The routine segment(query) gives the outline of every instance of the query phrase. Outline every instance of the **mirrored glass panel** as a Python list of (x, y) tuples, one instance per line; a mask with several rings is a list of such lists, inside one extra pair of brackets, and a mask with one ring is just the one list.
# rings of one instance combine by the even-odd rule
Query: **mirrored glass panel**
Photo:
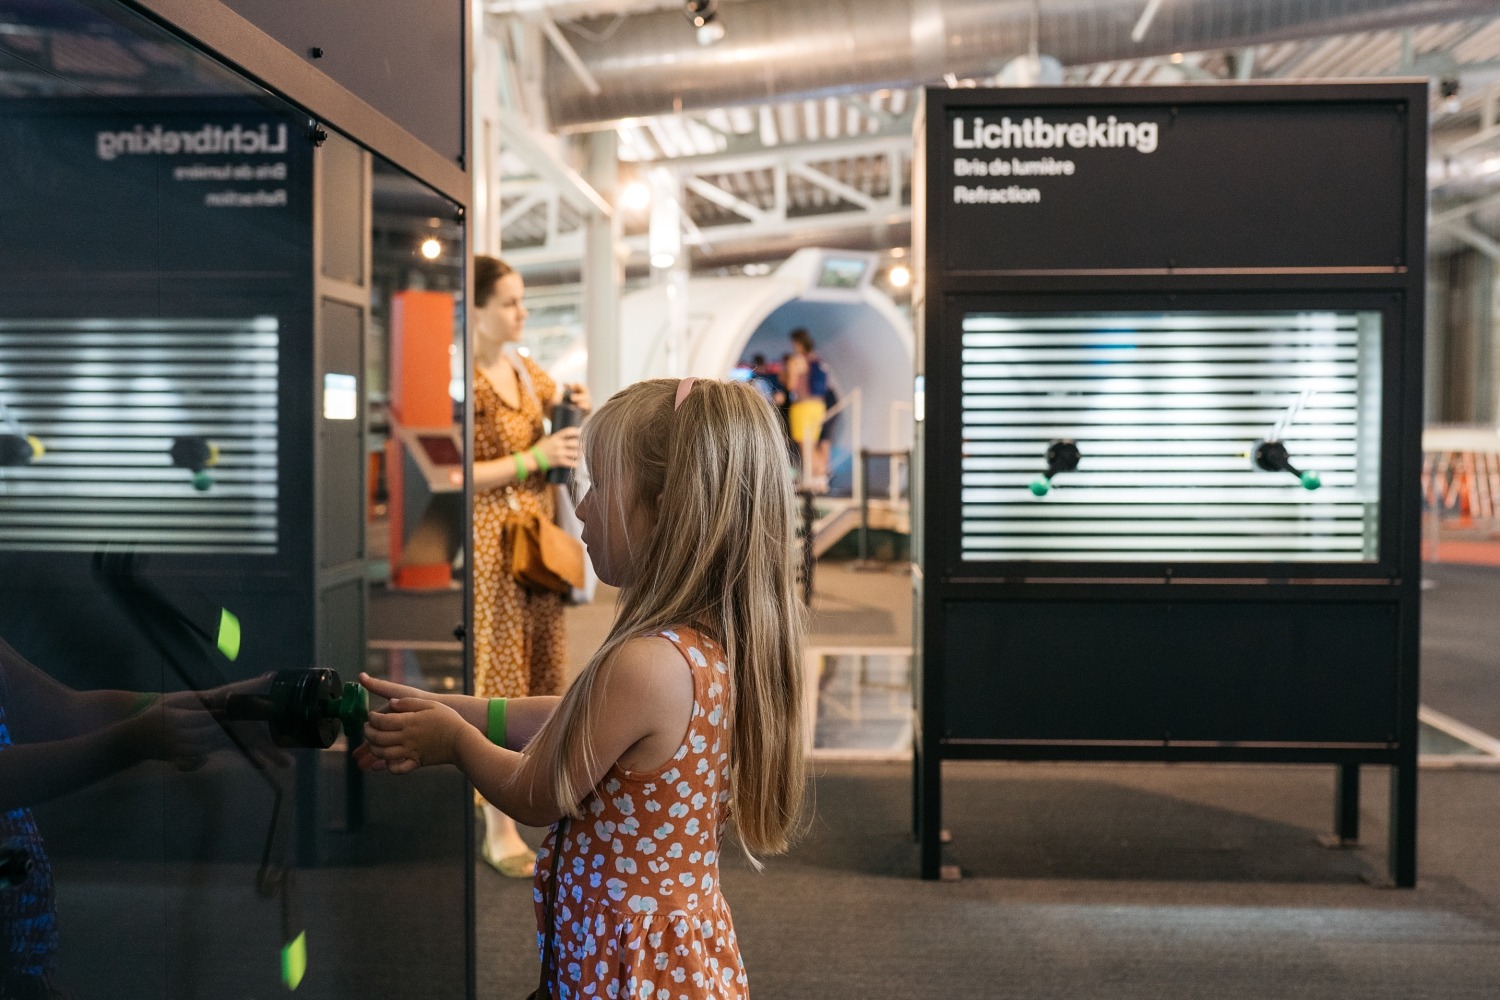
[(973, 563), (1014, 560), (1120, 562), (1374, 562), (1378, 557), (1381, 384), (1381, 314), (1371, 311), (1020, 314), (974, 312), (962, 322), (962, 561)]
[[(51, 998), (462, 997), (469, 979), (467, 836), (472, 802), (458, 774), (364, 774), (352, 759), (368, 704), (353, 680), (372, 661), (371, 588), (384, 586), (390, 336), (405, 288), (450, 291), (422, 320), (435, 326), (436, 432), (457, 448), (464, 440), (448, 386), (463, 306), (451, 293), (462, 277), (463, 235), (456, 209), (345, 137), (311, 130), (308, 112), (284, 103), (122, 6), (105, 0), (0, 0), (0, 223), (9, 252), (0, 255), (0, 883), (0, 997)], [(382, 282), (381, 180), (422, 196), (421, 225), (438, 216), (445, 250), (397, 282)], [(439, 444), (427, 449), (447, 520), (462, 515), (462, 462)], [(423, 556), (445, 571), (442, 594), (461, 593), (462, 555), (451, 526)], [(433, 506), (417, 486), (407, 488), (408, 510)], [(448, 644), (457, 618), (450, 607), (439, 614)]]

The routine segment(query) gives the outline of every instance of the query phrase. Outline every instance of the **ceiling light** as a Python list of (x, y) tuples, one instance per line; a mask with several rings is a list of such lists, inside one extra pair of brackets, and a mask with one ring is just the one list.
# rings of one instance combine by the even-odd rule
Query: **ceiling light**
[(695, 28), (698, 43), (703, 46), (711, 45), (723, 39), (725, 32), (723, 24), (717, 20), (717, 0), (684, 0), (684, 15)]
[(436, 260), (442, 253), (442, 244), (438, 239), (429, 237), (422, 242), (420, 246), (420, 252), (423, 257), (429, 260)]
[(910, 284), (911, 278), (911, 273), (910, 269), (903, 265), (896, 265), (889, 270), (888, 277), (891, 285), (896, 288), (905, 288)]
[(641, 211), (649, 206), (651, 199), (651, 193), (648, 185), (640, 181), (633, 181), (626, 185), (621, 194), (621, 205), (626, 209), (632, 211)]

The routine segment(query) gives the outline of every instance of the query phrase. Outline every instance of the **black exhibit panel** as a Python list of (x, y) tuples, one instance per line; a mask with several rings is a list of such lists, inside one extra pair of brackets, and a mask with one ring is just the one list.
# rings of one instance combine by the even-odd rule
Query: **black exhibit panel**
[[(369, 199), (372, 152), (310, 128), (310, 112), (287, 104), (122, 5), (102, 0), (0, 3), (0, 231), (9, 249), (0, 260), (0, 846), (0, 995), (116, 998), (465, 996), (468, 979), (468, 793), (456, 774), (402, 781), (351, 768), (368, 704), (352, 681), (365, 664)], [(354, 207), (324, 205), (328, 175), (365, 181), (334, 186)]]
[[(916, 472), (923, 486), (914, 519), (919, 648), (915, 807), (925, 878), (940, 873), (941, 761), (954, 758), (1177, 760), (1326, 763), (1342, 769), (1344, 795), (1358, 766), (1385, 765), (1393, 778), (1390, 880), (1405, 887), (1415, 882), (1418, 545), (1425, 187), (1425, 88), (1407, 81), (1364, 84), (929, 91), (917, 129), (919, 393)], [(1357, 808), (1339, 809), (1339, 840), (1357, 838)]]

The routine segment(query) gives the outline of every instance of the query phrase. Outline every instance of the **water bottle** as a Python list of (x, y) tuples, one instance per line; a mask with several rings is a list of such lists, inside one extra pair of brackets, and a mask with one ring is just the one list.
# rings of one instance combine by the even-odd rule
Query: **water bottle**
[[(572, 402), (570, 389), (565, 391), (561, 401), (554, 406), (551, 419), (553, 434), (566, 428), (579, 426), (583, 418), (583, 411)], [(546, 474), (547, 482), (554, 484), (563, 484), (569, 482), (574, 469), (562, 467), (552, 467)]]

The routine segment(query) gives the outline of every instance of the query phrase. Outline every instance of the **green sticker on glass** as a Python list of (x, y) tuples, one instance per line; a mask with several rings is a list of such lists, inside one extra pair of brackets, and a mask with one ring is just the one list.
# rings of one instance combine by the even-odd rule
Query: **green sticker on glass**
[(221, 609), (221, 618), (218, 631), (217, 642), (218, 649), (231, 661), (236, 660), (240, 651), (241, 637), (240, 623), (234, 615), (226, 609)]
[(307, 967), (306, 932), (304, 931), (291, 942), (283, 947), (281, 956), (283, 981), (289, 990), (296, 990), (304, 977)]

